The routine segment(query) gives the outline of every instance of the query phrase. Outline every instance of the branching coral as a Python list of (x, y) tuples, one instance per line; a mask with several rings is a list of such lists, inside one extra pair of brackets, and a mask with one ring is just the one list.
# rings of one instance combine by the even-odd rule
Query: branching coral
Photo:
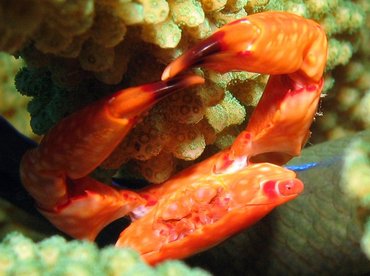
[(39, 218), (35, 218), (35, 216), (27, 214), (23, 211), (15, 206), (4, 200), (0, 198), (0, 239), (3, 239), (9, 232), (16, 231), (25, 234), (31, 238), (35, 240), (40, 240), (45, 237), (49, 234), (55, 233), (55, 229), (51, 230), (49, 225)]
[[(338, 51), (338, 56), (336, 59), (346, 66), (341, 66), (332, 72), (332, 76), (336, 81), (335, 85), (323, 102), (322, 109), (324, 113), (324, 118), (319, 118), (317, 126), (318, 134), (315, 138), (315, 142), (341, 137), (354, 132), (365, 129), (369, 129), (370, 125), (369, 119), (370, 101), (370, 64), (369, 60), (370, 56), (369, 46), (370, 40), (370, 6), (368, 1), (360, 1), (359, 3), (366, 15), (366, 20), (364, 26), (356, 35), (357, 40), (353, 43), (346, 46), (352, 52), (354, 48), (358, 49), (354, 57), (348, 63), (341, 58), (343, 51)], [(340, 44), (335, 39), (334, 44)], [(344, 55), (349, 52), (344, 50)]]
[(330, 91), (323, 102), (322, 110), (324, 114), (323, 118), (319, 118), (316, 128), (319, 128), (319, 131), (315, 138), (315, 142), (342, 137), (360, 130), (369, 129), (370, 125), (369, 119), (370, 101), (370, 62), (361, 60), (356, 56), (351, 62), (344, 67), (335, 71), (333, 75), (337, 81), (333, 89), (336, 93), (332, 95)]
[(202, 270), (189, 268), (181, 262), (176, 261), (172, 261), (161, 264), (153, 268), (143, 262), (135, 251), (125, 248), (108, 247), (100, 250), (94, 245), (85, 241), (77, 241), (67, 242), (62, 237), (54, 236), (37, 243), (17, 233), (13, 232), (6, 237), (0, 245), (0, 274), (3, 275), (164, 275), (190, 275), (205, 276), (210, 274)]
[(14, 76), (19, 70), (23, 63), (21, 60), (18, 60), (11, 56), (5, 53), (0, 53), (0, 115), (5, 117), (20, 131), (33, 138), (36, 138), (31, 129), (29, 123), (30, 117), (26, 110), (26, 106), (29, 101), (29, 98), (23, 96), (18, 93), (15, 87), (14, 82)]
[[(224, 24), (253, 13), (268, 10), (287, 10), (317, 20), (323, 24), (330, 37), (330, 44), (328, 66), (329, 71), (341, 64), (346, 64), (356, 49), (356, 45), (347, 34), (355, 34), (365, 22), (364, 13), (359, 4), (343, 0), (322, 1), (318, 0), (269, 1), (221, 0), (200, 1), (194, 0), (158, 0), (124, 1), (112, 0), (46, 1), (41, 5), (35, 5), (25, 18), (19, 15), (29, 3), (23, 0), (14, 2), (0, 1), (0, 13), (12, 15), (13, 20), (3, 21), (0, 25), (4, 34), (0, 50), (19, 54), (27, 61), (27, 68), (20, 72), (17, 78), (17, 86), (22, 93), (34, 97), (28, 108), (32, 117), (31, 125), (36, 133), (43, 134), (63, 117), (91, 101), (119, 88), (131, 86), (159, 79), (164, 66), (200, 40), (208, 36)], [(191, 161), (200, 157), (210, 144), (220, 147), (228, 146), (238, 132), (238, 125), (246, 121), (251, 111), (256, 104), (266, 82), (266, 77), (243, 72), (221, 74), (198, 70), (206, 79), (206, 84), (202, 87), (186, 91), (166, 100), (151, 112), (148, 116), (122, 143), (113, 157), (102, 165), (106, 168), (118, 168), (130, 160), (136, 169), (150, 181), (160, 182), (176, 171), (175, 166), (183, 160)], [(171, 169), (160, 177), (153, 177), (154, 163), (162, 168), (168, 165)], [(329, 74), (327, 84), (333, 83)], [(28, 28), (18, 28), (26, 23)]]
[(370, 179), (370, 137), (365, 137), (362, 139), (356, 139), (350, 144), (346, 152), (343, 175), (344, 175), (343, 188), (347, 194), (351, 196), (352, 199), (358, 202), (359, 210), (361, 210), (360, 217), (365, 226), (364, 229), (364, 234), (361, 243), (361, 247), (370, 260), (370, 218), (369, 214), (370, 206), (370, 185), (369, 187)]

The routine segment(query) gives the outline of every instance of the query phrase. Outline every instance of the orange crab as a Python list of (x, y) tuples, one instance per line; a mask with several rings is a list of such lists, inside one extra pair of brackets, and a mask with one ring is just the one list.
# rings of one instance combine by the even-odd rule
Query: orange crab
[[(64, 119), (45, 136), (38, 148), (28, 151), (23, 158), (21, 166), (21, 178), (25, 187), (35, 200), (41, 213), (60, 229), (73, 237), (93, 240), (102, 228), (119, 217), (129, 215), (134, 222), (122, 232), (116, 245), (136, 248), (151, 265), (169, 258), (183, 258), (212, 246), (256, 222), (277, 206), (295, 198), (303, 189), (303, 183), (297, 179), (294, 172), (279, 166), (299, 153), (309, 136), (309, 128), (315, 114), (323, 85), (323, 72), (326, 61), (327, 47), (326, 36), (319, 24), (290, 13), (280, 12), (266, 12), (249, 16), (226, 25), (167, 66), (162, 76), (162, 81), (120, 91), (81, 110)], [(143, 114), (162, 98), (182, 88), (203, 83), (203, 78), (193, 75), (173, 76), (196, 65), (222, 72), (233, 70), (247, 70), (271, 75), (264, 93), (252, 116), (246, 129), (236, 139), (233, 145), (212, 157), (181, 172), (162, 184), (151, 186), (140, 191), (123, 190), (100, 183), (87, 175), (107, 158)]]

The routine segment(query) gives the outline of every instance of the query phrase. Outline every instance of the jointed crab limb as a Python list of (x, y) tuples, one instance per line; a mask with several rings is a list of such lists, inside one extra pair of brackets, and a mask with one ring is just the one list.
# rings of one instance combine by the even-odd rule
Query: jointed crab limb
[(21, 176), (24, 186), (36, 201), (41, 211), (49, 220), (63, 231), (75, 237), (94, 239), (97, 233), (107, 224), (125, 214), (146, 201), (137, 194), (129, 191), (119, 191), (91, 179), (87, 175), (102, 163), (131, 129), (140, 115), (149, 109), (162, 98), (180, 89), (203, 82), (203, 78), (196, 76), (185, 76), (177, 79), (149, 84), (120, 91), (79, 111), (64, 119), (45, 136), (39, 147), (26, 153), (22, 160), (21, 167)]
[(327, 49), (327, 38), (319, 23), (285, 12), (266, 12), (252, 15), (226, 25), (167, 66), (162, 75), (162, 79), (167, 79), (190, 67), (201, 66), (221, 72), (236, 70), (250, 71), (272, 75), (268, 83), (263, 96), (252, 116), (245, 133), (241, 134), (236, 140), (229, 158), (237, 158), (243, 156), (251, 156), (269, 152), (274, 152), (275, 163), (283, 163), (293, 156), (298, 154), (309, 136), (309, 128), (315, 114), (323, 84), (322, 76), (326, 61)]
[[(252, 115), (246, 129), (237, 138), (233, 145), (234, 151), (239, 150), (238, 157), (242, 154), (250, 156), (260, 155), (260, 161), (262, 156), (261, 154), (265, 155), (264, 160), (268, 160), (276, 164), (284, 164), (294, 156), (299, 155), (302, 148), (308, 139), (310, 134), (309, 129), (317, 109), (318, 103), (320, 99), (323, 82), (322, 80), (316, 84), (312, 83), (308, 85), (298, 88), (294, 87), (294, 83), (285, 75), (278, 75), (276, 76), (271, 76), (263, 95)], [(244, 147), (245, 142), (240, 141), (246, 138), (250, 143), (249, 147)]]

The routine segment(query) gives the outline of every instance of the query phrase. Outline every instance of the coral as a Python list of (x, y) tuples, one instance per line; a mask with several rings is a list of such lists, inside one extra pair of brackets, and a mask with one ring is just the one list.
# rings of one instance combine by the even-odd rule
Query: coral
[[(364, 135), (351, 140), (345, 151), (345, 155), (342, 175), (343, 179), (341, 184), (344, 191), (357, 205), (359, 214), (359, 220), (364, 226), (363, 235), (361, 241), (361, 247), (369, 260), (370, 258), (370, 243), (369, 239), (370, 235), (370, 218), (369, 214), (370, 208), (370, 140), (369, 130)], [(367, 110), (368, 113), (369, 108)]]
[(173, 173), (175, 169), (175, 162), (171, 154), (166, 152), (162, 152), (157, 155), (157, 158), (153, 159), (154, 158), (144, 161), (138, 162), (139, 168), (140, 171), (145, 178), (152, 183), (161, 183), (168, 179)]
[[(369, 129), (370, 91), (370, 52), (368, 46), (370, 42), (370, 6), (368, 1), (358, 1), (358, 7), (362, 9), (361, 13), (350, 15), (341, 15), (341, 19), (337, 16), (337, 20), (348, 22), (341, 27), (337, 27), (336, 32), (339, 32), (345, 29), (351, 33), (360, 21), (365, 21), (362, 27), (355, 35), (349, 36), (351, 40), (345, 41), (336, 39), (342, 37), (337, 33), (335, 38), (331, 39), (330, 43), (334, 46), (329, 53), (330, 59), (330, 66), (340, 65), (333, 70), (328, 77), (329, 80), (335, 80), (332, 88), (328, 91), (327, 96), (323, 101), (321, 110), (325, 116), (318, 118), (314, 131), (316, 133), (313, 141), (317, 143), (331, 139), (339, 138), (365, 129)], [(346, 3), (342, 11), (353, 8), (353, 3)], [(359, 16), (362, 12), (366, 17), (360, 20)], [(350, 22), (350, 17), (355, 22)], [(351, 59), (352, 53), (354, 55)]]
[(176, 25), (174, 21), (170, 19), (164, 21), (154, 25), (144, 26), (143, 31), (142, 37), (144, 41), (151, 43), (156, 43), (159, 47), (164, 48), (173, 48), (177, 46), (180, 41), (181, 37), (181, 29)]
[(370, 137), (367, 136), (363, 138), (354, 139), (347, 148), (344, 163), (343, 177), (344, 179), (342, 184), (344, 190), (353, 200), (357, 202), (359, 210), (361, 210), (359, 216), (361, 221), (364, 225), (364, 234), (361, 240), (361, 247), (370, 260), (370, 215), (369, 217), (370, 206)]
[(370, 205), (369, 204), (370, 188), (368, 184), (370, 180), (370, 140), (368, 136), (363, 139), (358, 139), (353, 141), (348, 147), (346, 154), (344, 170), (344, 174), (345, 180), (344, 180), (346, 192), (352, 196), (352, 197), (356, 198), (360, 205), (361, 205), (369, 209)]
[(19, 59), (18, 60), (11, 56), (5, 53), (0, 53), (0, 114), (6, 118), (20, 131), (26, 135), (36, 139), (38, 138), (33, 134), (29, 124), (30, 120), (30, 116), (27, 111), (26, 107), (30, 99), (27, 97), (20, 95), (15, 87), (14, 83), (14, 79), (15, 75), (19, 70), (23, 64), (23, 61)]
[(39, 218), (28, 214), (21, 210), (15, 206), (0, 198), (0, 239), (3, 239), (9, 232), (16, 231), (24, 234), (30, 237), (35, 240), (40, 240), (46, 237), (47, 235), (52, 233), (49, 225)]
[(0, 246), (0, 274), (5, 275), (164, 275), (194, 275), (201, 276), (210, 274), (197, 268), (190, 268), (178, 261), (171, 261), (161, 264), (154, 268), (150, 267), (141, 260), (139, 255), (131, 249), (125, 248), (106, 247), (100, 251), (94, 244), (84, 241), (76, 241), (68, 242), (63, 238), (59, 236), (53, 236), (38, 243), (34, 243), (33, 241), (18, 233), (14, 232), (5, 237)]
[(206, 113), (206, 117), (208, 120), (209, 124), (213, 127), (216, 132), (220, 132), (227, 127), (231, 125), (237, 124), (241, 124), (244, 120), (246, 113), (244, 108), (234, 96), (228, 91), (226, 91), (225, 96), (221, 103), (215, 106), (209, 108)]
[[(3, 42), (0, 46), (0, 50), (22, 55), (28, 66), (19, 73), (16, 81), (18, 89), (24, 94), (34, 97), (28, 107), (32, 118), (31, 125), (36, 134), (43, 134), (65, 116), (84, 105), (117, 89), (158, 80), (165, 65), (196, 43), (227, 23), (250, 14), (267, 10), (287, 10), (321, 22), (329, 35), (329, 50), (327, 91), (333, 85), (333, 77), (329, 74), (336, 67), (347, 64), (359, 47), (354, 38), (365, 23), (366, 1), (355, 3), (344, 0), (323, 1), (319, 0), (266, 1), (224, 0), (143, 0), (137, 1), (99, 0), (61, 1), (48, 0), (32, 8), (25, 18), (19, 15), (28, 4), (24, 1), (11, 2), (2, 0), (0, 4), (0, 13), (12, 15), (13, 20), (2, 21)], [(123, 141), (113, 156), (104, 163), (103, 167), (116, 169), (131, 162), (134, 171), (139, 171), (148, 179), (151, 164), (166, 162), (176, 167), (183, 160), (192, 161), (202, 156), (203, 152), (214, 143), (219, 147), (228, 146), (237, 133), (238, 125), (244, 125), (260, 96), (266, 83), (266, 77), (246, 72), (235, 72), (222, 74), (198, 69), (198, 73), (204, 75), (206, 82), (204, 86), (188, 90), (164, 101)], [(359, 108), (355, 113), (363, 119), (366, 108)], [(183, 132), (177, 134), (179, 123)], [(24, 24), (28, 24), (26, 28), (18, 28)], [(187, 130), (191, 130), (190, 134), (183, 134)], [(176, 172), (176, 168), (168, 171)]]
[(323, 102), (321, 109), (324, 113), (324, 117), (318, 118), (314, 131), (317, 131), (314, 142), (318, 142), (342, 137), (363, 130), (370, 128), (369, 114), (370, 106), (370, 62), (363, 60), (356, 56), (345, 66), (333, 72), (333, 76), (336, 82), (333, 88), (328, 92), (327, 96)]

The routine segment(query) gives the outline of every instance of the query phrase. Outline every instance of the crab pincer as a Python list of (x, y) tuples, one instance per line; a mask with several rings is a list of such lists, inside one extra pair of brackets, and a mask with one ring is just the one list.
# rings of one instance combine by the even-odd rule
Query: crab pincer
[(248, 134), (243, 133), (236, 140), (242, 144), (248, 144), (244, 137), (252, 137), (252, 142), (251, 148), (239, 151), (239, 154), (257, 155), (265, 152), (274, 151), (282, 152), (275, 155), (276, 161), (284, 162), (293, 156), (298, 154), (310, 135), (309, 128), (313, 120), (323, 87), (323, 73), (326, 62), (327, 52), (327, 38), (321, 26), (315, 22), (287, 12), (264, 12), (251, 15), (223, 26), (212, 35), (185, 53), (166, 67), (162, 75), (163, 80), (168, 79), (187, 69), (194, 67), (202, 67), (220, 72), (225, 72), (238, 70), (249, 71), (271, 75), (262, 98), (250, 120), (246, 130)]

